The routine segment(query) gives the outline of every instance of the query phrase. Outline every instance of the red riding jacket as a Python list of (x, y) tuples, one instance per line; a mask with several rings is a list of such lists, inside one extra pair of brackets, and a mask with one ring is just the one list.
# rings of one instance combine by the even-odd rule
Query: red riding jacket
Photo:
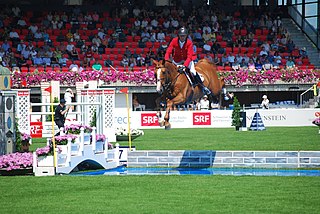
[(172, 54), (173, 60), (178, 63), (178, 62), (185, 61), (184, 64), (184, 66), (188, 67), (191, 61), (194, 59), (193, 44), (191, 40), (187, 39), (182, 48), (180, 48), (179, 41), (178, 37), (175, 37), (170, 43), (165, 55), (165, 60), (169, 60), (170, 59), (170, 55)]

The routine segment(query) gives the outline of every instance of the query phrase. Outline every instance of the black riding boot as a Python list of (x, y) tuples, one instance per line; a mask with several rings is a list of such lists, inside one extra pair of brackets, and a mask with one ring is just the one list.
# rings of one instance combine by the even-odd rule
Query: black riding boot
[(205, 86), (204, 85), (198, 73), (197, 72), (195, 76), (194, 74), (194, 78), (193, 87), (195, 87), (198, 83), (202, 91), (205, 95), (210, 95), (211, 93), (211, 91)]

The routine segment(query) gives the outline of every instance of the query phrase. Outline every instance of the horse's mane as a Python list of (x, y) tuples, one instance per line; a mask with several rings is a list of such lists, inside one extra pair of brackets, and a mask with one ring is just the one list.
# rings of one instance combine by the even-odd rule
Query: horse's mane
[(216, 65), (211, 61), (207, 60), (209, 59), (203, 58), (205, 59), (201, 59), (197, 62), (199, 63), (200, 62), (205, 62), (211, 65), (215, 65), (214, 66)]
[(177, 67), (173, 62), (169, 60), (165, 60), (163, 65), (165, 66), (166, 64), (173, 68), (173, 71), (177, 71)]

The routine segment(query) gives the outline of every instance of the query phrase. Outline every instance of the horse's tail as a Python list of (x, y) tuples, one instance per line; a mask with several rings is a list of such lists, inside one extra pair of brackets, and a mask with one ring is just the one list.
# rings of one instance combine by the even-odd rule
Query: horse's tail
[(225, 84), (224, 77), (220, 77), (220, 82), (221, 88), (225, 88)]

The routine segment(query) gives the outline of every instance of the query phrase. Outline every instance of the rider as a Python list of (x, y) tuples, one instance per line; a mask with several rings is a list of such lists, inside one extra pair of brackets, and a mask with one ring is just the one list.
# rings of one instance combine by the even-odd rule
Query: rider
[(185, 27), (181, 27), (178, 32), (178, 37), (174, 38), (170, 43), (165, 55), (165, 60), (169, 60), (170, 59), (170, 55), (172, 54), (173, 62), (174, 64), (179, 65), (179, 71), (180, 73), (184, 73), (188, 68), (192, 74), (194, 78), (191, 78), (192, 84), (193, 88), (194, 87), (199, 84), (204, 94), (211, 94), (211, 92), (208, 88), (204, 86), (202, 81), (198, 73), (196, 72), (193, 60), (194, 59), (193, 44), (191, 40), (187, 39), (188, 33), (187, 29)]

